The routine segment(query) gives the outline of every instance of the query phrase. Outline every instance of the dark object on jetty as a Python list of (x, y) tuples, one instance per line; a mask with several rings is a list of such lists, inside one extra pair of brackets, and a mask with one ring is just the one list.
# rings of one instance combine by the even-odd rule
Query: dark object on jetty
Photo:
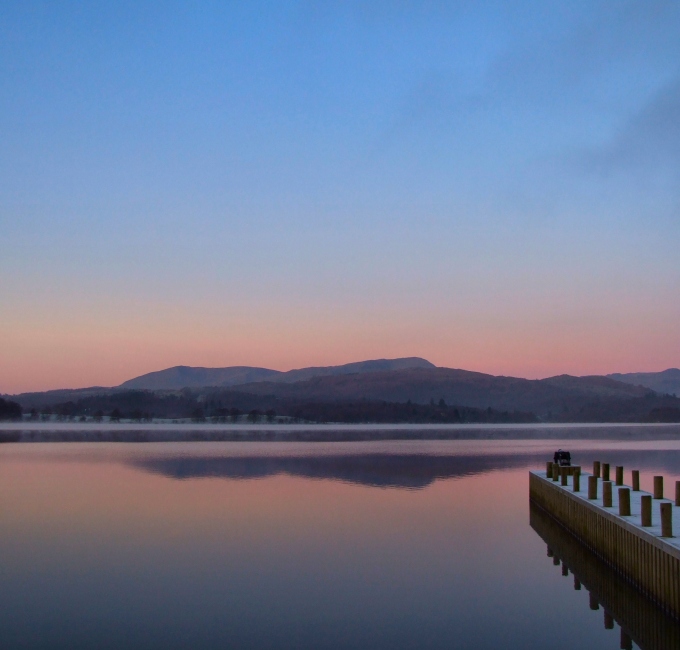
[(559, 449), (554, 454), (554, 458), (553, 462), (561, 466), (571, 466), (571, 457), (570, 452)]

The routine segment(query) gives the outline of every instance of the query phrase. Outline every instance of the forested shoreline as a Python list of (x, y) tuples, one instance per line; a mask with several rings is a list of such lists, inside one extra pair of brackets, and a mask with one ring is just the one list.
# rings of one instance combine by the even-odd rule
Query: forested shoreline
[(541, 417), (530, 411), (483, 408), (447, 404), (443, 398), (424, 404), (410, 401), (396, 402), (381, 400), (323, 400), (284, 398), (230, 390), (183, 391), (122, 390), (90, 395), (78, 399), (23, 406), (11, 400), (0, 399), (0, 420), (25, 419), (34, 421), (147, 422), (159, 420), (223, 423), (251, 422), (286, 423), (434, 423), (446, 424), (483, 423), (489, 424), (555, 422), (680, 422), (680, 400), (672, 396), (649, 396), (627, 399), (597, 398), (584, 402), (578, 410), (558, 412)]

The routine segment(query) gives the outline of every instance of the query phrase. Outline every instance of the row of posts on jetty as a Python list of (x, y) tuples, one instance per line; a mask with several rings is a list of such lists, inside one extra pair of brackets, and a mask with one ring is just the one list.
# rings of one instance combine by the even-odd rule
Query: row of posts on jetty
[[(598, 500), (598, 479), (602, 478), (602, 498), (604, 507), (612, 507), (612, 495), (613, 485), (618, 486), (619, 504), (619, 516), (631, 516), (631, 502), (630, 498), (631, 488), (624, 487), (624, 466), (615, 466), (615, 482), (610, 481), (610, 465), (596, 460), (593, 464), (593, 473), (588, 478), (587, 492), (589, 500)], [(546, 471), (547, 478), (551, 478), (555, 482), (560, 481), (562, 486), (568, 486), (568, 476), (573, 476), (573, 492), (580, 492), (581, 466), (565, 466), (548, 461)], [(652, 500), (664, 500), (664, 487), (663, 476), (654, 476), (654, 495), (641, 495), (641, 518), (643, 527), (652, 527)], [(659, 508), (662, 532), (661, 537), (673, 538), (672, 525), (672, 504), (668, 502), (661, 502)], [(640, 472), (632, 469), (632, 491), (640, 491)], [(675, 482), (675, 505), (680, 507), (680, 481)]]

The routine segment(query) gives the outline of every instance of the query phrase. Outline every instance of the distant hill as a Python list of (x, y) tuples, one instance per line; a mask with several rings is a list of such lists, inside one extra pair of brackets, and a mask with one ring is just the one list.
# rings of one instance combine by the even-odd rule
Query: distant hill
[(122, 383), (118, 388), (125, 389), (168, 390), (178, 390), (184, 388), (195, 388), (220, 386), (224, 387), (253, 382), (272, 380), (282, 373), (278, 371), (262, 368), (242, 366), (237, 366), (221, 368), (211, 368), (179, 366), (145, 374)]
[(541, 380), (534, 380), (497, 376), (463, 370), (436, 368), (417, 368), (360, 374), (317, 377), (304, 381), (286, 384), (268, 381), (235, 386), (231, 389), (255, 395), (267, 395), (283, 399), (318, 401), (356, 400), (361, 399), (424, 404), (442, 399), (447, 403), (478, 408), (490, 408), (499, 410), (532, 412), (542, 417), (575, 417), (589, 400), (621, 400), (646, 397), (648, 389), (620, 382), (601, 376), (585, 377), (559, 376)]
[(661, 372), (649, 373), (617, 373), (606, 376), (618, 381), (630, 384), (643, 386), (662, 394), (668, 394), (675, 395), (680, 397), (680, 369), (672, 368)]
[(369, 360), (337, 366), (301, 368), (284, 372), (263, 368), (243, 366), (237, 366), (221, 368), (210, 368), (178, 366), (146, 374), (123, 383), (118, 387), (123, 389), (176, 390), (184, 388), (227, 387), (265, 381), (291, 383), (316, 377), (420, 368), (436, 368), (429, 361), (415, 357), (408, 358)]
[(34, 408), (38, 409), (55, 404), (87, 398), (95, 396), (107, 395), (115, 393), (116, 389), (104, 387), (90, 387), (78, 389), (58, 389), (41, 392), (31, 392), (19, 394), (13, 397), (26, 411)]
[(115, 388), (94, 388), (19, 395), (12, 398), (25, 409), (44, 409), (61, 417), (92, 416), (99, 412), (109, 415), (116, 409), (125, 418), (157, 417), (170, 418), (226, 418), (238, 413), (276, 414), (302, 421), (323, 422), (516, 422), (680, 422), (680, 399), (659, 394), (646, 387), (601, 376), (578, 377), (562, 375), (540, 380), (532, 380), (437, 367), (422, 359), (405, 359), (368, 361), (334, 367), (308, 368), (286, 372), (246, 367), (215, 369), (179, 367), (149, 374)]

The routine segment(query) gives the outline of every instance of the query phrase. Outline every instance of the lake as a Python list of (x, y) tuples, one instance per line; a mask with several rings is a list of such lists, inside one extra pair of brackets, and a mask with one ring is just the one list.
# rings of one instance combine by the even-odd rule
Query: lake
[(651, 489), (653, 474), (663, 474), (669, 482), (680, 478), (680, 441), (659, 438), (652, 429), (643, 439), (493, 440), (334, 442), (21, 443), (0, 445), (0, 646), (4, 648), (378, 648), (564, 648), (677, 647), (678, 625), (645, 601), (538, 512), (529, 511), (528, 469), (543, 468), (557, 446), (571, 450), (574, 463), (589, 466), (595, 459), (627, 467), (642, 470), (642, 489)]

